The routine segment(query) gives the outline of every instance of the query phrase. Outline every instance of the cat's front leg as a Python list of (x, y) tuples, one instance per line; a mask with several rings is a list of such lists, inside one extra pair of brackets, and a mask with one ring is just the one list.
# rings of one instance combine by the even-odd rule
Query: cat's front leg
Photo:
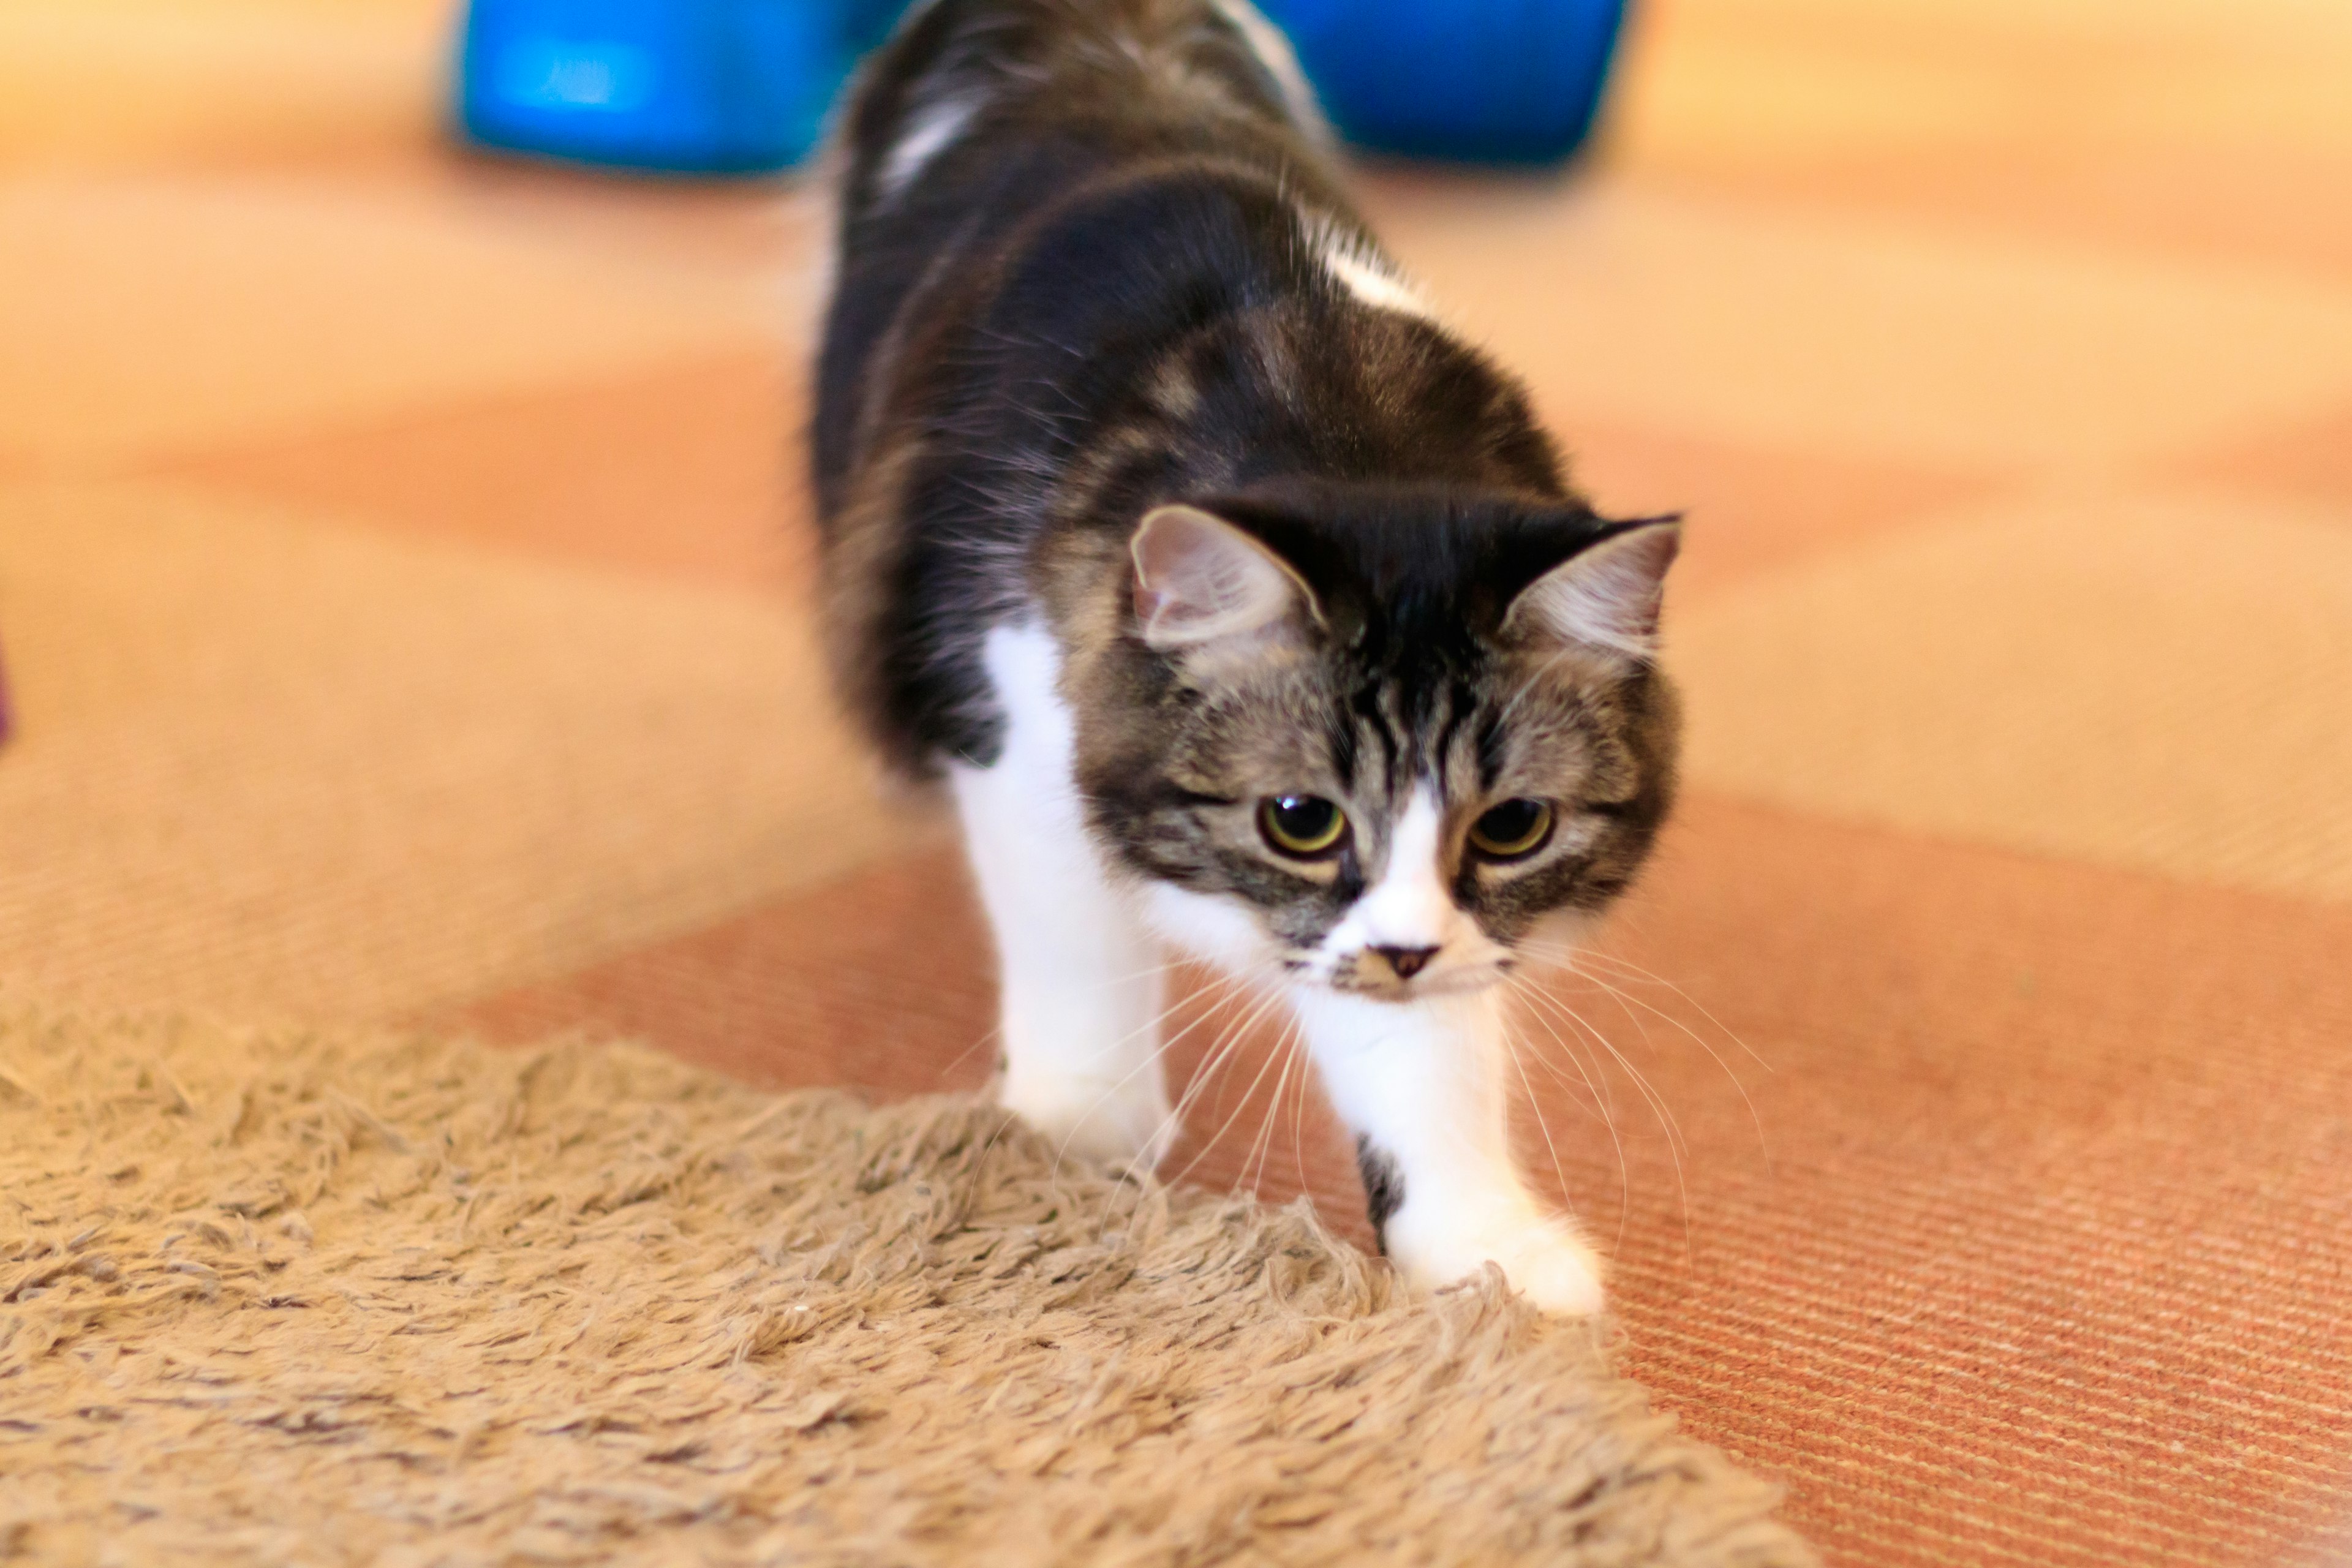
[(1055, 686), (1059, 657), (1044, 630), (1032, 626), (996, 630), (985, 646), (984, 661), (1008, 720), (1003, 747), (992, 766), (951, 763), (949, 774), (999, 958), (1001, 1035), (1005, 1065), (1001, 1100), (1062, 1151), (1111, 1162), (1155, 1167), (1176, 1131), (1159, 1057), (1166, 963), (1124, 891), (1106, 875), (1087, 828), (1071, 774), (1071, 721)]
[(1406, 1277), (1427, 1286), (1444, 1285), (1475, 1274), (1490, 1260), (1501, 1266), (1510, 1283), (1545, 1310), (1567, 1315), (1597, 1312), (1604, 1301), (1600, 1259), (1566, 1218), (1549, 1212), (1529, 1193), (1510, 1154), (1505, 1077), (1507, 1047), (1499, 991), (1392, 1004), (1319, 991), (1301, 992), (1296, 1002), (1307, 1038), (1334, 1106), (1355, 1136), (1372, 1218), (1388, 1256)]

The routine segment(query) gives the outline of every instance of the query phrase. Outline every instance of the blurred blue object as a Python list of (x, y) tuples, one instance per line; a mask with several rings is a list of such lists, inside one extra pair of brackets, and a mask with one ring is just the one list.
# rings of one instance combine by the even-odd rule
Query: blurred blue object
[(1290, 37), (1303, 68), (1339, 133), (1358, 145), (1409, 155), (1475, 162), (1552, 164), (1580, 147), (1596, 120), (1627, 0), (1261, 0), (1261, 9)]
[[(488, 145), (594, 163), (692, 173), (750, 173), (786, 167), (814, 150), (831, 105), (861, 53), (886, 37), (906, 0), (472, 0), (467, 14), (457, 90), (458, 114), (468, 135)], [(1626, 0), (1263, 0), (1262, 9), (1292, 37), (1301, 62), (1340, 134), (1363, 146), (1412, 155), (1484, 162), (1552, 163), (1570, 155), (1589, 133), (1606, 80)]]
[(488, 145), (588, 162), (687, 173), (748, 173), (776, 169), (799, 161), (815, 148), (830, 105), (856, 59), (855, 12), (875, 8), (818, 0), (474, 0), (468, 8), (459, 59), (458, 113), (467, 135)]

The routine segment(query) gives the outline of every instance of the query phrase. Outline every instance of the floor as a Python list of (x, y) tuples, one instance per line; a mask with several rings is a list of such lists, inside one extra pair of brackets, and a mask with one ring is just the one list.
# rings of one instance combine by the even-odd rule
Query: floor
[[(1528, 1022), (1527, 1152), (1613, 1256), (1625, 1362), (1690, 1428), (1790, 1486), (1790, 1513), (1837, 1564), (2281, 1564), (2326, 1550), (2352, 1476), (2352, 12), (2336, 0), (1655, 0), (1642, 9), (1601, 150), (1568, 180), (1368, 170), (1366, 202), (1413, 272), (1531, 384), (1605, 506), (1688, 510), (1692, 542), (1668, 608), (1670, 657), (1692, 710), (1689, 800), (1607, 950)], [(853, 1081), (888, 1093), (981, 1082), (990, 1061), (986, 950), (950, 840), (925, 805), (879, 793), (831, 716), (811, 651), (799, 427), (819, 215), (806, 189), (622, 183), (457, 155), (439, 139), (440, 0), (16, 0), (0, 10), (0, 642), (16, 730), (0, 753), (0, 986), (106, 1005), (635, 1033), (761, 1082)], [(1352, 1169), (1265, 1030), (1223, 1053), (1174, 1168), (1313, 1201), (1360, 1236)], [(1240, 1020), (1206, 998), (1183, 1065)]]

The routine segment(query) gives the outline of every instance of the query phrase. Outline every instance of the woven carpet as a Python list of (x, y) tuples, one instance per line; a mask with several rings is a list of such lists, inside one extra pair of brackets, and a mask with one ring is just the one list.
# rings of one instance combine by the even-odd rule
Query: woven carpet
[[(2277, 1568), (2352, 1536), (2352, 10), (2340, 0), (1640, 0), (1595, 156), (1557, 179), (1397, 167), (1359, 171), (1367, 209), (1434, 300), (1519, 370), (1601, 505), (1690, 515), (1664, 624), (1691, 720), (1687, 800), (1604, 947), (1523, 1021), (1525, 1160), (1609, 1256), (1618, 1366), (1689, 1433), (1786, 1491), (1785, 1517), (1838, 1568)], [(194, 1011), (290, 1027), (635, 1040), (761, 1089), (854, 1087), (884, 1102), (978, 1088), (991, 1066), (988, 941), (943, 824), (877, 793), (830, 712), (810, 633), (808, 517), (798, 452), (822, 218), (802, 186), (614, 180), (457, 154), (439, 127), (452, 0), (11, 0), (0, 5), (0, 651), (16, 724), (0, 752), (0, 987), (54, 1006)], [(1269, 1034), (1218, 1016), (1185, 1042), (1230, 1044), (1164, 1175), (1314, 1206), (1331, 1236), (1367, 1242), (1349, 1151)]]
[(1684, 1438), (1605, 1364), (1597, 1330), (1541, 1321), (1495, 1280), (1413, 1303), (1300, 1205), (1283, 1210), (1059, 1167), (1049, 1145), (977, 1101), (930, 1098), (873, 1111), (838, 1090), (763, 1096), (643, 1051), (579, 1047), (519, 1053), (415, 1040), (373, 1042), (20, 1013), (0, 1025), (0, 1552), (12, 1561), (351, 1562), (936, 1563), (1450, 1563), (1801, 1568), (1814, 1558), (1767, 1514), (1777, 1493)]

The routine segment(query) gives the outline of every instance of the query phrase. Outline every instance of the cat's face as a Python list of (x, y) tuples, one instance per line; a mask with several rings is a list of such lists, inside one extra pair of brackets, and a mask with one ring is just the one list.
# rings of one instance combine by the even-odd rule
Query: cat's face
[(1116, 678), (1099, 681), (1081, 706), (1082, 763), (1097, 828), (1147, 883), (1147, 905), (1168, 937), (1229, 967), (1391, 1000), (1483, 987), (1544, 948), (1546, 929), (1599, 910), (1623, 889), (1644, 856), (1671, 795), (1676, 723), (1672, 695), (1649, 661), (1661, 578), (1676, 545), (1671, 522), (1625, 526), (1513, 510), (1361, 519), (1349, 527), (1232, 506), (1155, 511), (1135, 536), (1132, 618)]

